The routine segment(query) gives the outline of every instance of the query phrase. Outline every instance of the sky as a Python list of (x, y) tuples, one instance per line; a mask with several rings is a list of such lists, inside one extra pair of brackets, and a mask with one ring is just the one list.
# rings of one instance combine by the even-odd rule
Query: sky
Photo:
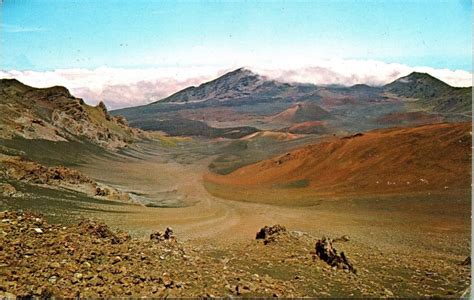
[(415, 70), (428, 72), (455, 86), (472, 86), (472, 2), (467, 0), (431, 1), (341, 1), (207, 1), (31, 0), (2, 0), (0, 16), (0, 77), (14, 77), (33, 86), (65, 85), (76, 95), (91, 103), (103, 100), (113, 108), (149, 103), (189, 85), (195, 85), (236, 68), (243, 66), (268, 77), (284, 81), (295, 81), (319, 84), (350, 84), (362, 83), (382, 85)]

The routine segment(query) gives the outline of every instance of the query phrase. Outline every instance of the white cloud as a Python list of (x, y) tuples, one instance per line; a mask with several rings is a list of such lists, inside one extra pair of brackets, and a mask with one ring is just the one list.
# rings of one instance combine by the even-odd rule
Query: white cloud
[(222, 63), (227, 57), (215, 56), (214, 64), (208, 61), (196, 67), (188, 66), (162, 67), (139, 69), (101, 67), (92, 70), (86, 69), (61, 69), (53, 71), (0, 71), (0, 78), (15, 78), (26, 84), (38, 87), (46, 87), (56, 85), (62, 85), (68, 88), (75, 96), (83, 98), (90, 104), (95, 104), (102, 100), (112, 109), (145, 104), (155, 101), (191, 85), (196, 85), (214, 78), (238, 67), (245, 66), (257, 73), (273, 79), (288, 82), (302, 82), (322, 85), (331, 84), (351, 85), (361, 83), (372, 85), (382, 85), (390, 82), (413, 71), (426, 72), (454, 86), (472, 86), (472, 73), (461, 70), (438, 69), (427, 67), (412, 67), (401, 64), (391, 64), (378, 61), (366, 60), (320, 59), (296, 55), (291, 59), (280, 59), (272, 58), (265, 61), (252, 61), (251, 56), (240, 58), (233, 58), (230, 65)]
[(472, 85), (472, 73), (462, 70), (437, 69), (429, 67), (413, 67), (401, 64), (391, 63), (387, 63), (371, 60), (353, 60), (331, 59), (329, 60), (319, 60), (307, 66), (302, 65), (298, 66), (278, 68), (279, 69), (262, 67), (254, 69), (261, 74), (265, 74), (269, 77), (283, 81), (292, 82), (302, 82), (318, 84), (340, 84), (344, 85), (365, 84), (374, 86), (383, 85), (391, 82), (414, 71), (427, 73), (454, 86), (462, 87)]

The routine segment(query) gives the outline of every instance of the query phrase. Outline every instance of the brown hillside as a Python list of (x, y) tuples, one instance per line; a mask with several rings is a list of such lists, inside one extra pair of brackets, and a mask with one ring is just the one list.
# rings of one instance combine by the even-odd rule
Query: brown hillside
[(276, 115), (271, 118), (275, 121), (284, 122), (294, 122), (298, 123), (310, 121), (314, 121), (318, 120), (327, 119), (331, 117), (330, 113), (319, 106), (315, 104), (311, 103), (301, 103), (295, 105)]
[(431, 191), (454, 192), (469, 190), (471, 181), (471, 123), (444, 124), (444, 123), (417, 127), (378, 130), (304, 147), (278, 157), (238, 169), (229, 175), (219, 176), (214, 174), (206, 176), (207, 185), (210, 192), (220, 196), (235, 199), (242, 197), (282, 197), (286, 195), (297, 198), (297, 196), (331, 195), (333, 196), (391, 194)]

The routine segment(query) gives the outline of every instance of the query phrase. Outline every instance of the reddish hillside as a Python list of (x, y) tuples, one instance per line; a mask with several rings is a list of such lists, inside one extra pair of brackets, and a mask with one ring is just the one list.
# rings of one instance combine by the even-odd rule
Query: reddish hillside
[(235, 199), (242, 197), (279, 197), (283, 195), (295, 196), (334, 195), (332, 196), (392, 194), (426, 191), (439, 191), (448, 192), (469, 190), (471, 181), (471, 123), (447, 124), (443, 123), (416, 127), (379, 130), (304, 147), (278, 157), (238, 169), (229, 175), (221, 176), (212, 174), (206, 177), (208, 189), (217, 196)]

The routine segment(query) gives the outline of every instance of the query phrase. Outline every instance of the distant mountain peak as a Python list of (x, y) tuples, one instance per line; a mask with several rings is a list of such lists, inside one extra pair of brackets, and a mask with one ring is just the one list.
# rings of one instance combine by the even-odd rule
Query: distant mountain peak
[(228, 74), (237, 74), (239, 73), (249, 75), (258, 75), (256, 74), (252, 71), (249, 69), (245, 67), (241, 67), (239, 68), (238, 68), (234, 70), (227, 73)]
[(397, 82), (402, 83), (422, 84), (426, 85), (427, 84), (438, 84), (446, 86), (450, 86), (448, 84), (438, 79), (427, 73), (414, 71), (408, 75), (407, 75), (396, 80), (393, 83)]
[(265, 84), (271, 85), (272, 81), (267, 81), (259, 75), (244, 67), (242, 67), (224, 74), (211, 81), (203, 83), (196, 87), (189, 87), (178, 92), (164, 99), (157, 101), (163, 103), (187, 103), (200, 102), (210, 100), (225, 100), (245, 97), (253, 94), (261, 87)]
[(413, 72), (408, 75), (400, 78), (385, 86), (384, 85), (384, 90), (402, 97), (420, 99), (429, 99), (446, 96), (456, 89), (448, 84), (434, 77), (427, 73)]
[(242, 79), (243, 78), (249, 78), (263, 80), (263, 77), (244, 67), (240, 67), (240, 68), (234, 70), (226, 73), (215, 79), (209, 82), (204, 83), (204, 84), (222, 81), (227, 80), (233, 80), (237, 81)]
[(406, 76), (407, 77), (430, 77), (434, 78), (430, 74), (425, 72), (421, 72), (413, 71), (413, 72)]

